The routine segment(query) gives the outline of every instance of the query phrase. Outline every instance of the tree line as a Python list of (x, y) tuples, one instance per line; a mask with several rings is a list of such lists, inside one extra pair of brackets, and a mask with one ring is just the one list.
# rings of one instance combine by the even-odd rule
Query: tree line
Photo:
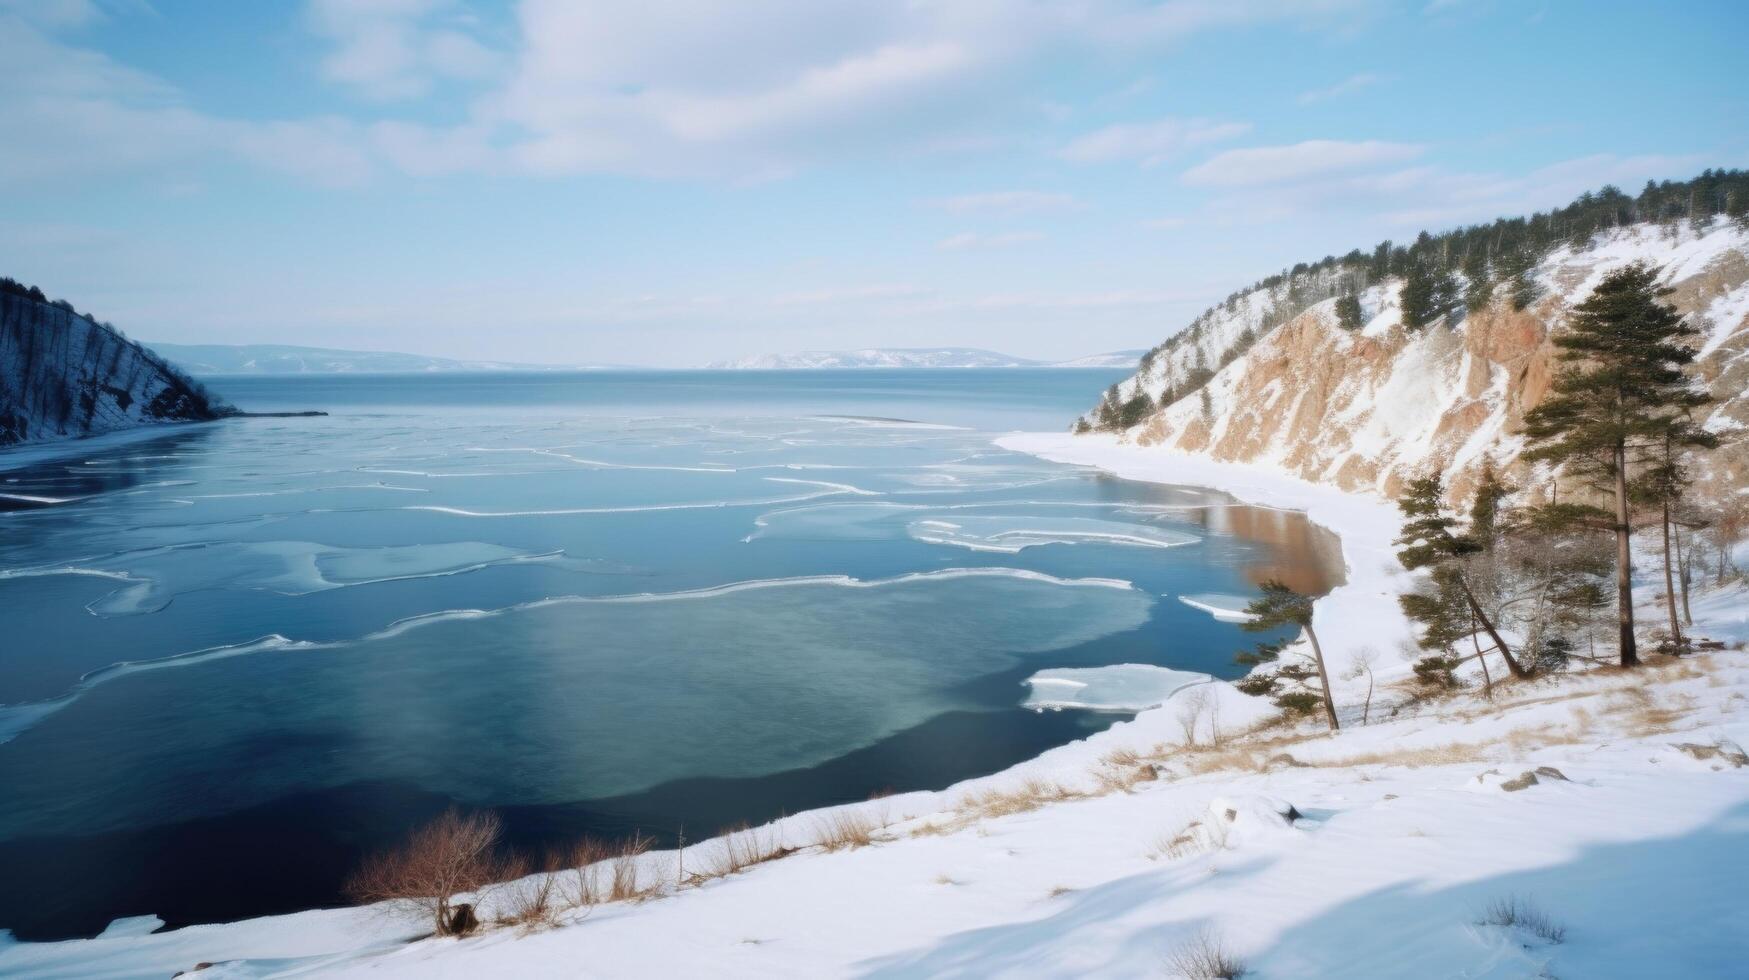
[(1197, 344), (1218, 320), (1235, 315), (1241, 302), (1267, 301), (1256, 328), (1248, 328), (1210, 365), (1199, 345), (1192, 363), (1183, 370), (1168, 367), (1165, 388), (1158, 402), (1139, 391), (1127, 400), (1114, 385), (1091, 414), (1077, 421), (1076, 431), (1120, 430), (1185, 397), (1200, 391), (1218, 370), (1241, 355), (1261, 337), (1318, 302), (1336, 297), (1338, 322), (1344, 329), (1357, 330), (1365, 325), (1358, 295), (1371, 285), (1395, 276), (1403, 281), (1399, 295), (1404, 327), (1417, 331), (1440, 324), (1455, 325), (1465, 310), (1482, 309), (1501, 299), (1518, 311), (1531, 306), (1540, 293), (1531, 273), (1548, 253), (1561, 246), (1584, 248), (1597, 233), (1648, 221), (1673, 229), (1684, 224), (1700, 228), (1722, 215), (1749, 228), (1749, 170), (1709, 169), (1689, 181), (1648, 181), (1636, 196), (1611, 186), (1582, 194), (1563, 208), (1435, 233), (1423, 230), (1408, 245), (1387, 239), (1371, 248), (1295, 265), (1234, 292), (1199, 315), (1188, 328), (1145, 354), (1138, 371), (1148, 375), (1157, 361), (1188, 344)]
[[(1655, 532), (1664, 588), (1662, 621), (1647, 633), (1660, 652), (1678, 656), (1694, 648), (1689, 594), (1713, 557), (1718, 585), (1735, 573), (1730, 554), (1749, 527), (1749, 499), (1729, 489), (1708, 500), (1694, 493), (1694, 465), (1720, 442), (1696, 417), (1713, 399), (1691, 372), (1697, 332), (1668, 304), (1654, 268), (1636, 264), (1607, 275), (1556, 338), (1559, 366), (1548, 398), (1526, 415), (1527, 460), (1537, 465), (1525, 487), (1511, 486), (1488, 460), (1467, 514), (1450, 508), (1443, 474), (1436, 470), (1409, 483), (1397, 502), (1403, 518), (1396, 556), (1406, 570), (1423, 573), (1399, 602), (1423, 654), (1413, 665), (1416, 682), (1425, 694), (1460, 687), (1459, 667), (1473, 661), (1491, 695), (1496, 661), (1503, 677), (1525, 679), (1564, 670), (1575, 657), (1632, 668), (1641, 662), (1633, 573), (1635, 532)], [(1283, 644), (1265, 644), (1239, 655), (1240, 663), (1271, 665), (1238, 682), (1242, 691), (1269, 696), (1294, 715), (1323, 711), (1332, 730), (1339, 727), (1320, 646), (1311, 627), (1311, 601), (1271, 581), (1249, 609), (1252, 630), (1300, 625), (1308, 638), (1308, 652), (1282, 663)]]

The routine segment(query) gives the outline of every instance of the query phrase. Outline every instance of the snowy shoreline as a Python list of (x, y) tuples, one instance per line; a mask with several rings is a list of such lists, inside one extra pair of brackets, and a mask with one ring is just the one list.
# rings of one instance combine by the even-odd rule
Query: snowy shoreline
[[(0, 975), (159, 977), (208, 961), (219, 965), (194, 976), (363, 975), (384, 976), (711, 975), (720, 976), (1161, 975), (1173, 951), (1203, 933), (1218, 936), (1259, 976), (1728, 976), (1749, 954), (1733, 897), (1749, 867), (1749, 757), (1742, 756), (1749, 671), (1740, 651), (1725, 651), (1626, 674), (1599, 670), (1507, 692), (1497, 704), (1463, 693), (1449, 702), (1373, 718), (1334, 737), (1310, 727), (1275, 729), (1260, 739), (1220, 742), (1275, 713), (1224, 683), (1160, 677), (1164, 704), (1006, 770), (951, 786), (797, 814), (756, 830), (790, 856), (686, 885), (676, 869), (709, 867), (720, 841), (645, 855), (643, 868), (665, 884), (653, 898), (567, 912), (549, 929), (493, 928), (472, 939), (420, 939), (422, 925), (391, 921), (369, 907), (320, 910), (143, 935), (148, 919), (122, 923), (98, 939), (42, 944), (0, 942)], [(1394, 601), (1405, 579), (1390, 550), (1398, 522), (1394, 505), (1255, 468), (1118, 443), (1112, 438), (1017, 434), (997, 440), (1002, 447), (1131, 479), (1220, 489), (1248, 503), (1296, 509), (1339, 536), (1348, 578), (1314, 607), (1334, 681), (1369, 649), (1388, 655), (1379, 677), (1407, 670), (1397, 644), (1410, 636)], [(1485, 922), (1488, 908), (1508, 897), (1523, 899), (1568, 934), (1552, 940), (1525, 926)], [(874, 826), (872, 847), (819, 848), (824, 828), (849, 814)], [(1063, 702), (1088, 697), (1096, 669), (1039, 672)]]
[[(1347, 580), (1314, 603), (1314, 621), (1337, 692), (1344, 690), (1343, 674), (1360, 658), (1373, 654), (1385, 660), (1413, 636), (1398, 610), (1396, 595), (1408, 590), (1408, 577), (1396, 559), (1394, 541), (1401, 520), (1396, 505), (1382, 499), (1309, 482), (1264, 465), (1220, 462), (1201, 455), (1122, 443), (1115, 436), (1100, 434), (1015, 433), (995, 440), (999, 447), (1056, 462), (1097, 469), (1123, 479), (1160, 484), (1202, 487), (1227, 493), (1246, 504), (1303, 512), (1309, 520), (1338, 536)], [(1368, 623), (1365, 632), (1345, 628), (1346, 623)]]

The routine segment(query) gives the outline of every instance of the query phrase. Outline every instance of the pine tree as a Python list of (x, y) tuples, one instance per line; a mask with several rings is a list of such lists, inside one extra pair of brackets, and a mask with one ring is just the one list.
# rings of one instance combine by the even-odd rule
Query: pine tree
[(1262, 595), (1247, 605), (1246, 612), (1252, 617), (1240, 627), (1246, 631), (1263, 632), (1290, 625), (1302, 628), (1310, 642), (1328, 726), (1333, 731), (1339, 730), (1340, 725), (1335, 711), (1325, 662), (1318, 639), (1312, 624), (1313, 602), (1311, 598), (1295, 592), (1280, 581), (1272, 579), (1261, 584)]
[(1574, 310), (1567, 331), (1554, 339), (1565, 367), (1556, 375), (1548, 398), (1525, 416), (1525, 432), (1533, 447), (1524, 458), (1559, 464), (1614, 499), (1614, 515), (1585, 506), (1571, 512), (1573, 521), (1608, 527), (1616, 538), (1616, 580), (1620, 663), (1625, 667), (1639, 664), (1634, 633), (1631, 573), (1630, 467), (1669, 438), (1678, 446), (1699, 445), (1694, 431), (1672, 431), (1672, 421), (1709, 402), (1711, 397), (1695, 386), (1683, 370), (1696, 356), (1687, 342), (1699, 333), (1660, 299), (1673, 291), (1658, 286), (1656, 270), (1639, 263), (1606, 276), (1592, 295)]
[(1465, 257), (1462, 270), (1468, 282), (1464, 297), (1464, 304), (1471, 313), (1484, 311), (1490, 304), (1494, 286), (1486, 250), (1479, 243), (1471, 247)]
[(1335, 305), (1335, 312), (1339, 326), (1343, 329), (1351, 332), (1360, 330), (1364, 325), (1363, 312), (1358, 297), (1354, 295), (1347, 295), (1338, 299)]
[(1497, 278), (1508, 287), (1509, 300), (1514, 311), (1522, 311), (1535, 301), (1540, 291), (1531, 274), (1535, 266), (1535, 257), (1529, 250), (1522, 248), (1511, 248), (1502, 251), (1496, 259), (1495, 268)]
[(1410, 482), (1397, 503), (1406, 520), (1396, 543), (1402, 547), (1397, 558), (1410, 571), (1425, 569), (1435, 573), (1449, 575), (1451, 584), (1458, 589), (1476, 622), (1490, 637), (1515, 677), (1528, 677), (1530, 671), (1515, 659), (1510, 648), (1478, 601), (1464, 567), (1464, 559), (1480, 553), (1483, 548), (1472, 536), (1455, 532), (1456, 520), (1447, 515), (1443, 504), (1444, 488), (1441, 476), (1434, 474)]
[(1450, 314), (1457, 307), (1458, 293), (1456, 280), (1449, 272), (1434, 265), (1430, 258), (1421, 257), (1411, 262), (1399, 294), (1403, 323), (1408, 329), (1419, 330)]

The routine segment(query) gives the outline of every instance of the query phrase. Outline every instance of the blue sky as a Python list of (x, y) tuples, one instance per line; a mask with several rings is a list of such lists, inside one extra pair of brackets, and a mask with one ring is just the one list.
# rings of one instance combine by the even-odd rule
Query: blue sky
[(0, 0), (0, 271), (70, 299), (141, 338), (179, 342), (275, 342), (560, 363), (611, 362), (683, 366), (767, 350), (965, 344), (1049, 359), (1154, 344), (1233, 289), (1290, 263), (1435, 228), (1560, 204), (1585, 189), (1749, 164), (1749, 3), (1558, 0), (1069, 0), (640, 2), (387, 0), (216, 3), (193, 0)]

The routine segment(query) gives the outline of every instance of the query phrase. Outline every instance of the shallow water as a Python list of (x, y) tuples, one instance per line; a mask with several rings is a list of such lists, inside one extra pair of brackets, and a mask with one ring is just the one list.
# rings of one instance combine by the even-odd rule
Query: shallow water
[(1334, 543), (1295, 514), (1243, 507), (1214, 492), (1130, 483), (994, 448), (994, 432), (1060, 427), (1118, 375), (1109, 371), (923, 371), (216, 379), (214, 388), (250, 410), (328, 409), (329, 418), (238, 419), (10, 469), (0, 454), (0, 637), (0, 876), (100, 883), (0, 898), (0, 925), (32, 937), (96, 931), (112, 917), (154, 912), (177, 924), (332, 902), (346, 865), (447, 802), (503, 808), (519, 844), (638, 827), (665, 836), (896, 789), (934, 787), (1004, 766), (1107, 725), (1121, 714), (1027, 712), (1025, 678), (1038, 670), (1136, 662), (1233, 676), (1232, 652), (1257, 638), (1171, 596), (1210, 593), (1242, 598), (1272, 575), (1312, 591), (1329, 587)]

